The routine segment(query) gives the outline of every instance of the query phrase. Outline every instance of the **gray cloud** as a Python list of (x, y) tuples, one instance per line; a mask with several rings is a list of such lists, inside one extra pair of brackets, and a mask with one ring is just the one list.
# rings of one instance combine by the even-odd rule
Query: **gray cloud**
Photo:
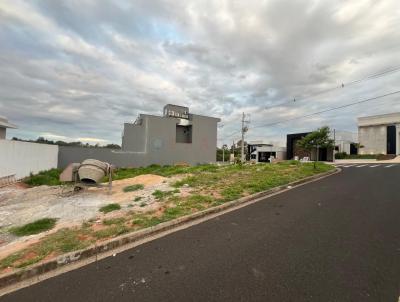
[[(119, 144), (123, 121), (133, 121), (138, 113), (160, 114), (163, 104), (170, 103), (188, 105), (193, 113), (206, 114), (222, 117), (222, 126), (219, 132), (219, 144), (236, 139), (238, 135), (229, 135), (239, 130), (240, 115), (243, 111), (252, 115), (248, 139), (263, 138), (283, 142), (286, 133), (309, 130), (326, 124), (341, 130), (355, 131), (355, 117), (363, 115), (400, 111), (399, 97), (395, 96), (306, 119), (296, 120), (268, 127), (262, 125), (386, 93), (399, 89), (400, 72), (363, 82), (309, 98), (304, 97), (368, 75), (399, 66), (400, 32), (400, 4), (397, 0), (379, 1), (308, 1), (304, 0), (246, 1), (121, 1), (117, 4), (113, 1), (15, 1), (7, 0), (0, 3), (0, 113), (19, 125), (19, 129), (10, 131), (10, 135), (31, 138), (45, 134), (73, 138), (82, 137), (100, 139)], [(299, 101), (270, 109), (264, 108), (294, 99)]]

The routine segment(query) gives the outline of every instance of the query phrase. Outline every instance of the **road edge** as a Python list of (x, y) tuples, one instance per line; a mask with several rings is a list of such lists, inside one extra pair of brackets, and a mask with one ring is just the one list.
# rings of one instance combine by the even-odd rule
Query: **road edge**
[[(200, 223), (215, 217), (251, 204), (272, 196), (327, 177), (338, 173), (342, 170), (337, 167), (330, 171), (315, 175), (283, 185), (273, 188), (269, 190), (257, 193), (210, 208), (144, 229), (104, 241), (99, 245), (93, 245), (85, 249), (64, 254), (50, 260), (36, 264), (28, 268), (22, 269), (0, 276), (0, 297), (6, 294), (16, 290), (33, 284), (80, 267), (104, 258), (114, 255), (113, 252), (119, 252), (164, 236), (176, 231), (192, 226), (197, 221)], [(70, 269), (64, 269), (69, 266), (74, 266)], [(59, 273), (53, 273), (59, 269)], [(46, 277), (45, 274), (52, 274)], [(91, 258), (93, 260), (84, 261)], [(23, 282), (20, 286), (15, 286)]]

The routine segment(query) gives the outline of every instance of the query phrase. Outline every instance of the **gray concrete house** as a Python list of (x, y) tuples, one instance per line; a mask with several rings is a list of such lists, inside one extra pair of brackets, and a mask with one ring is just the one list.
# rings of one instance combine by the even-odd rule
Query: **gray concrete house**
[(360, 154), (391, 154), (396, 155), (400, 154), (400, 113), (390, 113), (392, 114), (387, 114), (363, 117), (358, 118), (358, 122), (359, 142), (362, 147), (359, 151)]
[(0, 139), (6, 139), (6, 134), (7, 128), (16, 129), (17, 127), (17, 126), (13, 124), (8, 122), (7, 118), (0, 116)]
[(85, 159), (90, 158), (96, 159), (108, 162), (118, 167), (134, 167), (147, 166), (152, 164), (167, 165), (172, 165), (180, 163), (186, 163), (192, 165), (215, 162), (216, 158), (217, 132), (217, 125), (220, 120), (219, 118), (204, 116), (189, 113), (189, 108), (169, 104), (164, 107), (164, 112), (162, 116), (158, 116), (145, 114), (140, 114), (134, 123), (125, 123), (122, 136), (122, 150), (112, 150), (104, 148), (86, 148), (78, 147), (60, 146), (59, 151), (59, 155), (58, 168), (65, 168), (69, 163), (77, 162), (81, 162)]
[(167, 164), (185, 163), (192, 164), (216, 162), (217, 125), (220, 120), (219, 118), (204, 116), (189, 113), (189, 108), (170, 104), (164, 106), (163, 116), (157, 116), (144, 114), (140, 114), (134, 123), (125, 123), (122, 138), (122, 152), (145, 155), (148, 163)]

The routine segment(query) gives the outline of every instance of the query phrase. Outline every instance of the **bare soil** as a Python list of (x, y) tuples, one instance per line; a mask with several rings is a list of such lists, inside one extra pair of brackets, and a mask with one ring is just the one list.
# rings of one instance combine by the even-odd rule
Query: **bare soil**
[[(149, 174), (126, 179), (113, 181), (111, 195), (106, 183), (101, 187), (91, 187), (75, 193), (73, 186), (40, 186), (31, 188), (19, 183), (6, 187), (0, 188), (0, 258), (36, 242), (44, 236), (65, 227), (80, 225), (84, 222), (90, 220), (99, 221), (92, 226), (98, 230), (102, 229), (101, 221), (106, 218), (112, 218), (123, 216), (123, 212), (130, 211), (141, 213), (149, 211), (158, 211), (162, 204), (151, 194), (156, 190), (168, 191), (173, 189), (170, 185), (184, 176), (176, 176), (168, 178)], [(7, 231), (10, 227), (23, 225), (45, 217), (58, 219), (56, 227), (49, 231), (34, 235), (22, 237), (13, 236)], [(117, 203), (121, 205), (121, 210), (104, 214), (99, 212), (99, 208), (110, 203)], [(123, 192), (124, 187), (141, 183), (145, 188), (132, 192)], [(137, 196), (140, 200), (134, 201)]]

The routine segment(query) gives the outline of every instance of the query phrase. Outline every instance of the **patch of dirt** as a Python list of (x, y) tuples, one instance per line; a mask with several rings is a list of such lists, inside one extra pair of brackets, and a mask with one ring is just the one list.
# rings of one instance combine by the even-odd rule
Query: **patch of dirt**
[(45, 262), (49, 260), (53, 259), (59, 255), (60, 254), (56, 252), (52, 252), (49, 254), (39, 262)]
[(12, 242), (7, 245), (3, 246), (0, 251), (0, 259), (2, 259), (6, 257), (11, 254), (12, 254), (29, 246), (32, 244), (39, 242), (39, 238), (30, 238), (23, 240), (22, 238), (18, 238), (17, 240)]
[(23, 255), (23, 257), (19, 259), (13, 264), (18, 265), (31, 260), (35, 259), (37, 256), (37, 254), (35, 252), (31, 251)]
[(8, 268), (3, 268), (5, 269), (1, 270), (1, 274), (4, 274), (11, 273), (14, 269), (10, 267), (6, 267)]
[[(149, 174), (147, 175), (140, 175), (136, 177), (120, 180), (114, 181), (111, 196), (112, 202), (121, 203), (129, 203), (133, 201), (135, 197), (139, 196), (144, 197), (149, 196), (156, 189), (163, 190), (169, 189), (168, 179), (164, 177), (156, 175)], [(137, 184), (142, 184), (144, 187), (144, 189), (131, 192), (124, 192), (123, 189), (128, 186), (134, 185)]]
[[(83, 222), (93, 219), (99, 222), (92, 225), (92, 230), (97, 231), (105, 228), (100, 221), (104, 219), (115, 218), (126, 215), (126, 212), (141, 213), (160, 210), (162, 203), (151, 194), (156, 190), (169, 191), (175, 189), (170, 185), (188, 175), (179, 175), (168, 178), (157, 175), (148, 174), (126, 179), (113, 181), (112, 191), (109, 195), (108, 186), (88, 188), (75, 193), (72, 186), (48, 186), (28, 187), (24, 184), (18, 183), (0, 189), (0, 259), (29, 246), (37, 242), (43, 237), (60, 229), (67, 227), (80, 226)], [(56, 227), (49, 231), (34, 235), (22, 237), (13, 236), (7, 232), (9, 227), (26, 224), (45, 217), (56, 218), (57, 222)], [(110, 203), (121, 203), (121, 210), (104, 214), (99, 212), (99, 208)], [(145, 188), (132, 192), (123, 192), (124, 187), (141, 183)], [(182, 188), (180, 194), (188, 195), (190, 188)], [(139, 201), (134, 201), (136, 197), (140, 197)]]
[(94, 232), (96, 232), (102, 230), (106, 228), (107, 228), (109, 227), (101, 223), (96, 223), (92, 225), (91, 228)]

